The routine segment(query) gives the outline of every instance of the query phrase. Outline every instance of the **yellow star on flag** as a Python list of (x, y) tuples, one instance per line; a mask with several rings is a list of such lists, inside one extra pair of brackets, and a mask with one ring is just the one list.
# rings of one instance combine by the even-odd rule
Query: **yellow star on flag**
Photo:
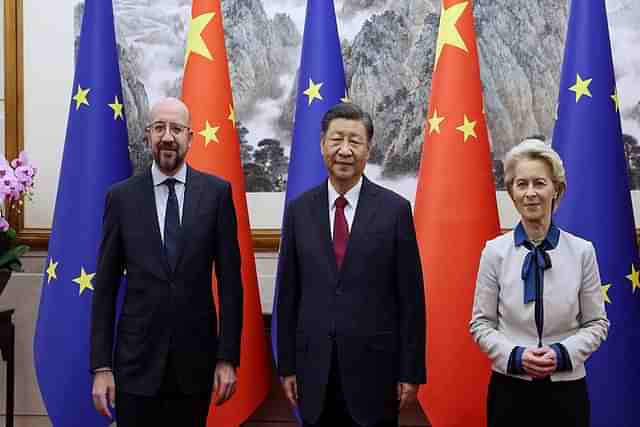
[(618, 112), (619, 110), (619, 97), (617, 93), (617, 87), (614, 91), (614, 93), (609, 97), (613, 100), (615, 107), (615, 111)]
[(475, 126), (477, 122), (475, 121), (469, 121), (465, 113), (464, 118), (464, 123), (455, 129), (457, 130), (464, 133), (464, 142), (466, 142), (470, 135), (477, 139), (477, 136), (475, 132)]
[(88, 94), (90, 91), (90, 89), (82, 89), (80, 85), (78, 85), (78, 89), (76, 94), (74, 95), (72, 99), (76, 102), (76, 111), (79, 110), (80, 106), (84, 104), (85, 105), (89, 106), (88, 99)]
[(58, 267), (59, 262), (54, 262), (52, 257), (49, 261), (48, 269), (47, 267), (46, 272), (48, 276), (47, 283), (51, 283), (51, 280), (56, 279), (57, 279), (56, 271), (57, 265)]
[(314, 99), (317, 99), (321, 100), (323, 99), (320, 93), (320, 89), (323, 84), (323, 82), (317, 83), (319, 84), (314, 83), (312, 79), (309, 79), (309, 87), (302, 93), (308, 97), (308, 105), (309, 107), (312, 103)]
[(80, 286), (79, 291), (80, 296), (86, 289), (95, 290), (91, 282), (95, 275), (95, 273), (87, 274), (83, 267), (81, 267), (81, 275), (73, 279), (73, 282), (77, 283)]
[(215, 15), (214, 11), (209, 13), (206, 13), (192, 19), (189, 25), (189, 29), (187, 39), (187, 44), (185, 60), (185, 67), (190, 54), (193, 53), (198, 54), (209, 60), (213, 60), (212, 55), (207, 46), (202, 36), (202, 33), (206, 27), (212, 20)]
[(608, 294), (609, 288), (613, 285), (609, 284), (604, 284), (602, 285), (601, 286), (601, 290), (605, 303), (611, 304), (612, 302)]
[(632, 293), (635, 293), (636, 288), (640, 288), (640, 273), (635, 269), (635, 265), (633, 263), (631, 266), (631, 273), (625, 277), (631, 281), (632, 289)]
[(589, 86), (592, 81), (592, 79), (583, 80), (579, 74), (576, 75), (576, 83), (568, 89), (576, 93), (576, 103), (579, 102), (580, 98), (583, 96), (593, 97), (589, 89)]
[(442, 51), (445, 45), (449, 45), (460, 49), (466, 52), (469, 52), (463, 38), (457, 28), (456, 25), (461, 16), (465, 10), (469, 2), (465, 1), (451, 6), (447, 9), (444, 9), (444, 4), (441, 11), (436, 49), (435, 70), (437, 68)]
[(439, 134), (440, 134), (440, 125), (445, 119), (444, 117), (440, 116), (438, 116), (437, 109), (434, 108), (434, 111), (432, 116), (429, 120), (428, 118), (429, 128), (429, 135), (431, 135), (434, 131)]
[(235, 112), (233, 107), (230, 103), (229, 106), (229, 108), (230, 112), (228, 117), (226, 118), (232, 122), (234, 128), (236, 127), (236, 123)]
[(114, 120), (116, 120), (119, 118), (123, 119), (123, 104), (120, 103), (116, 94), (114, 103), (108, 105), (114, 112)]
[(340, 101), (344, 103), (350, 103), (351, 101), (349, 97), (348, 96), (348, 92), (346, 88), (345, 91), (344, 97), (340, 98)]
[(219, 142), (217, 135), (217, 133), (220, 127), (219, 126), (213, 127), (209, 124), (208, 119), (205, 124), (205, 129), (197, 133), (205, 138), (205, 148), (209, 143), (213, 141), (217, 143)]

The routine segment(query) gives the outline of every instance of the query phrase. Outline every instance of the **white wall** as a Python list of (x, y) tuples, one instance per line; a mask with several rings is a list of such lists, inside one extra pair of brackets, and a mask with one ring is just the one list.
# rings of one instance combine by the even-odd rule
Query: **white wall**
[(25, 208), (25, 226), (30, 227), (50, 227), (57, 186), (58, 176), (64, 142), (73, 75), (73, 9), (71, 0), (58, 0), (50, 2), (39, 0), (23, 0), (24, 74), (24, 146), (31, 160), (38, 169), (38, 173), (34, 198)]

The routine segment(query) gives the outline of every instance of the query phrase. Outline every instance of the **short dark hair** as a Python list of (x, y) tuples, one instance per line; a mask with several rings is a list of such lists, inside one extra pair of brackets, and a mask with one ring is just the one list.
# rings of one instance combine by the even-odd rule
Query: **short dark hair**
[(323, 137), (327, 131), (332, 120), (337, 119), (343, 119), (359, 121), (363, 123), (367, 133), (367, 141), (371, 142), (374, 132), (373, 122), (371, 116), (359, 106), (356, 104), (348, 102), (342, 102), (335, 105), (328, 110), (323, 117), (321, 123), (321, 136)]

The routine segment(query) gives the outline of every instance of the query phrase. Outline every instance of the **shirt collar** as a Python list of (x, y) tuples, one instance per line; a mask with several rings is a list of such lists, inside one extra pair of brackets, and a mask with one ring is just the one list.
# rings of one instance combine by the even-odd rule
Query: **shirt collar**
[(181, 183), (186, 185), (187, 168), (186, 163), (183, 163), (177, 173), (173, 176), (169, 176), (163, 173), (158, 167), (154, 160), (151, 167), (151, 171), (154, 187), (163, 184), (166, 179), (171, 178), (175, 179)]
[[(547, 234), (544, 240), (548, 241), (548, 246), (551, 248), (555, 248), (558, 243), (560, 234), (560, 230), (552, 221)], [(516, 247), (524, 244), (524, 242), (528, 240), (528, 237), (521, 222), (519, 222), (514, 231), (514, 242)]]
[[(356, 184), (348, 191), (343, 195), (347, 200), (349, 206), (353, 208), (357, 205), (362, 186), (363, 178), (361, 176)], [(329, 201), (329, 206), (331, 210), (334, 207), (336, 199), (341, 195), (336, 191), (331, 182), (329, 178), (327, 181)]]

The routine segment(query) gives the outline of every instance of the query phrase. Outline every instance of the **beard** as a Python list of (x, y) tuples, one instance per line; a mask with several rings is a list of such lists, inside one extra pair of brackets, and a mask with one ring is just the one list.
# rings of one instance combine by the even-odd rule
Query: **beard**
[(185, 160), (185, 153), (181, 153), (180, 150), (179, 144), (172, 142), (160, 142), (153, 153), (153, 157), (160, 171), (167, 175), (172, 175), (181, 167)]

